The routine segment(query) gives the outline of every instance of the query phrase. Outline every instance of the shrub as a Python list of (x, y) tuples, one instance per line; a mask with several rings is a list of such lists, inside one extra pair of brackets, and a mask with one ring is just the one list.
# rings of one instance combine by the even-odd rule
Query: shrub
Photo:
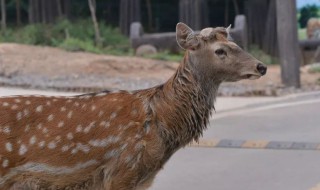
[(100, 50), (93, 45), (92, 41), (85, 41), (75, 38), (67, 38), (69, 39), (65, 39), (58, 47), (59, 47), (68, 51), (85, 51), (95, 53), (101, 53), (101, 50)]

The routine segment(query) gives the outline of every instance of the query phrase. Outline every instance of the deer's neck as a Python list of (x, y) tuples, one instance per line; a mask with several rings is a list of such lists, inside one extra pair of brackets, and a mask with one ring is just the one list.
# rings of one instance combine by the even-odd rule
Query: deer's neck
[(214, 103), (220, 81), (211, 80), (214, 77), (210, 77), (201, 72), (196, 64), (202, 64), (195, 61), (187, 52), (182, 63), (179, 67), (173, 77), (172, 77), (161, 87), (155, 105), (157, 116), (156, 120), (167, 145), (173, 149), (183, 146), (193, 140), (197, 140), (202, 134), (208, 123)]

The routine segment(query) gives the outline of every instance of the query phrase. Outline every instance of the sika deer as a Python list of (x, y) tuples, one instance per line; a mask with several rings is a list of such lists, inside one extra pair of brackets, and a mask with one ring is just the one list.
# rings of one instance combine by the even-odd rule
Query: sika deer
[(124, 91), (114, 92), (103, 92), (70, 97), (21, 96), (0, 98), (0, 189), (79, 189), (102, 190), (128, 190), (145, 189), (149, 187), (154, 177), (175, 151), (201, 136), (208, 123), (208, 119), (211, 113), (219, 85), (222, 81), (237, 81), (243, 79), (256, 79), (266, 73), (266, 67), (250, 55), (245, 52), (234, 43), (228, 40), (228, 29), (220, 27), (203, 29), (199, 34), (195, 34), (190, 28), (183, 23), (179, 23), (176, 29), (177, 41), (180, 46), (187, 50), (184, 59), (174, 75), (164, 84), (148, 89), (129, 92)]

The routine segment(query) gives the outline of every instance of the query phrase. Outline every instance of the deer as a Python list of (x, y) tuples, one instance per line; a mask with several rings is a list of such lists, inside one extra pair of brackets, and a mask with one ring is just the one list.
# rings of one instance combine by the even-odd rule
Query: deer
[(184, 57), (173, 76), (164, 83), (148, 89), (129, 91), (107, 91), (71, 96), (41, 96), (37, 95), (0, 97), (0, 190), (6, 190), (10, 189), (37, 190), (43, 189), (56, 190), (142, 190), (150, 188), (156, 175), (175, 152), (200, 138), (208, 125), (220, 83), (227, 81), (233, 82), (245, 79), (255, 80), (266, 74), (267, 68), (264, 64), (246, 52), (230, 39), (229, 34), (230, 27), (211, 27), (195, 32), (184, 23), (178, 23), (176, 27), (176, 39), (178, 44), (185, 52)]

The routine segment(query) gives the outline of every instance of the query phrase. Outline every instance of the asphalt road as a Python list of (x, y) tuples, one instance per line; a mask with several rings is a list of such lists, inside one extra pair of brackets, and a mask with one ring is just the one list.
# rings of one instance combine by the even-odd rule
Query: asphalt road
[[(320, 190), (320, 150), (320, 146), (312, 150), (285, 149), (259, 148), (261, 149), (235, 148), (221, 148), (212, 147), (208, 148), (198, 147), (188, 147), (178, 151), (169, 161), (158, 175), (151, 190), (256, 190)], [(319, 145), (320, 143), (320, 92), (309, 95), (287, 98), (263, 99), (255, 99), (253, 104), (250, 104), (252, 98), (237, 99), (235, 98), (224, 98), (218, 99), (218, 104), (217, 113), (213, 115), (211, 123), (203, 138), (207, 140), (218, 139), (226, 139), (237, 142), (241, 141), (254, 140), (271, 142), (275, 141), (279, 141), (285, 144), (291, 144), (297, 142), (302, 142)], [(18, 89), (6, 89), (0, 88), (0, 95), (29, 94), (63, 95), (66, 93), (60, 93), (36, 91), (26, 91)], [(229, 105), (227, 110), (220, 109), (225, 105)], [(240, 106), (230, 106), (238, 102)]]
[[(308, 150), (268, 149), (264, 148), (260, 149), (230, 148), (192, 148), (188, 147), (179, 151), (172, 157), (158, 176), (151, 190), (193, 190), (195, 189), (208, 190), (320, 190), (320, 150)], [(249, 140), (272, 141), (280, 141), (285, 144), (291, 144), (297, 142), (304, 142), (312, 144), (320, 143), (320, 94), (310, 96), (287, 99), (280, 101), (268, 103), (234, 111), (219, 114), (219, 112), (214, 116), (210, 126), (204, 135), (204, 139), (227, 139), (236, 141)]]

